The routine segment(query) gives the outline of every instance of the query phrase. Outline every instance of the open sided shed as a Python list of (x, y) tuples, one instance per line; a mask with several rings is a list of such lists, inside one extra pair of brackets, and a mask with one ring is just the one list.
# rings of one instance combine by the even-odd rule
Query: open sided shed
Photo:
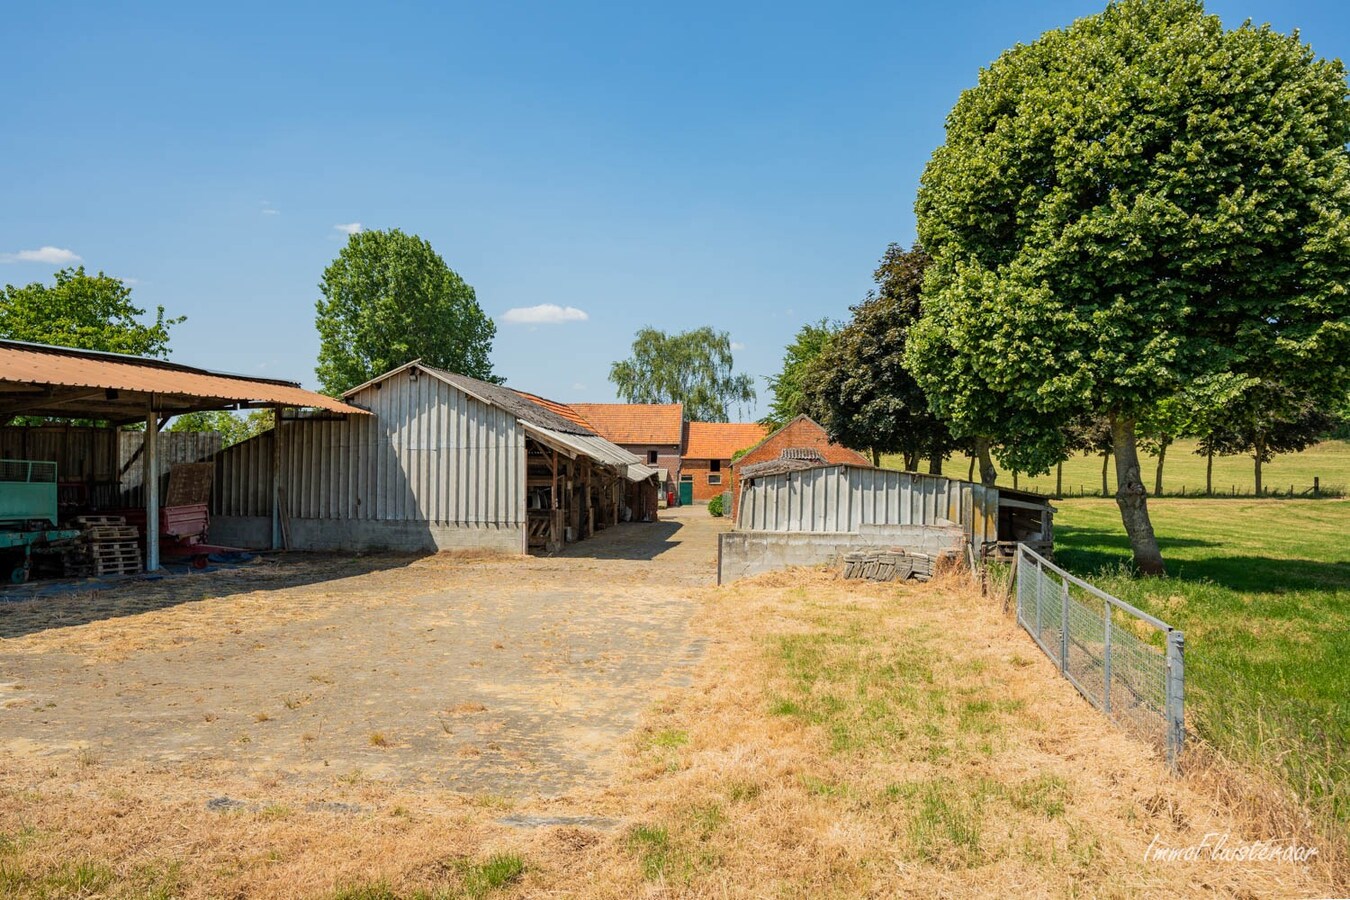
[(258, 492), (256, 473), (284, 446), (280, 465), (286, 546), (302, 550), (355, 551), (380, 550), (410, 551), (482, 549), (521, 554), (531, 548), (552, 550), (628, 519), (654, 517), (656, 472), (632, 454), (600, 437), (574, 409), (543, 398), (412, 361), (347, 392), (343, 399), (372, 413), (368, 417), (344, 419), (320, 414), (282, 418), (277, 433), (267, 432), (218, 453), (212, 524), (213, 541), (243, 547), (257, 547), (266, 535), (267, 498)]
[[(159, 431), (172, 416), (198, 411), (270, 408), (279, 412), (285, 408), (318, 409), (337, 416), (368, 416), (367, 410), (301, 388), (298, 383), (215, 372), (158, 359), (0, 340), (0, 425), (22, 416), (99, 421), (114, 429), (135, 423), (146, 423), (142, 454), (144, 471), (146, 522), (159, 521)], [(279, 454), (270, 470), (274, 546), (280, 543), (278, 492)], [(159, 529), (146, 529), (146, 570), (159, 569)]]

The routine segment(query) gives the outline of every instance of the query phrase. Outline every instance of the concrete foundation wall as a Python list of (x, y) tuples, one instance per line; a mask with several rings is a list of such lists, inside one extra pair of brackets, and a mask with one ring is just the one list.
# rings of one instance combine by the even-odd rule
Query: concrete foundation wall
[(908, 552), (934, 554), (947, 549), (960, 550), (964, 541), (964, 534), (960, 526), (894, 526), (865, 528), (856, 533), (826, 533), (735, 531), (722, 534), (719, 541), (718, 566), (718, 584), (757, 574), (797, 566), (836, 565), (845, 553), (872, 548), (902, 547)]
[[(305, 551), (334, 551), (359, 552), (382, 551), (406, 552), (481, 549), (517, 554), (525, 552), (524, 528), (507, 526), (458, 526), (415, 521), (292, 519), (289, 524), (291, 549)], [(214, 544), (252, 549), (265, 549), (271, 547), (271, 519), (267, 517), (234, 517), (218, 516), (211, 519), (209, 539)]]

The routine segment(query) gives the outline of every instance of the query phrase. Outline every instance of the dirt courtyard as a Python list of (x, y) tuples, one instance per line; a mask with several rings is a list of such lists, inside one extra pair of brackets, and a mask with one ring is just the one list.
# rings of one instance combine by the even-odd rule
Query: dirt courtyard
[(446, 788), (469, 794), (555, 796), (602, 781), (613, 770), (621, 740), (661, 689), (687, 684), (703, 644), (690, 630), (691, 590), (715, 581), (716, 535), (723, 523), (697, 507), (674, 510), (661, 523), (613, 527), (553, 558), (479, 559), (456, 556), (297, 556), (219, 572), (128, 582), (101, 590), (0, 605), (0, 753), (28, 757), (72, 753), (106, 764), (177, 768), (225, 778), (262, 774), (295, 785), (346, 778)]

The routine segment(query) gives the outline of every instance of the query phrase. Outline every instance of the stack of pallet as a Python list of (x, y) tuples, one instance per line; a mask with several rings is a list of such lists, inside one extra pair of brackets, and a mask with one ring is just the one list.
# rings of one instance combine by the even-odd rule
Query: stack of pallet
[(82, 516), (75, 519), (82, 532), (80, 538), (65, 558), (66, 574), (70, 576), (133, 574), (142, 571), (142, 562), (139, 544), (139, 528), (127, 524), (123, 516)]

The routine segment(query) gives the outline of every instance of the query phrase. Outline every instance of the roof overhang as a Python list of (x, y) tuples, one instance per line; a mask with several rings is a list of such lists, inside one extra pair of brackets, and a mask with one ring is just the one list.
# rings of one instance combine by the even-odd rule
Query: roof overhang
[(569, 434), (522, 421), (520, 423), (528, 435), (543, 444), (571, 458), (585, 456), (598, 463), (616, 468), (626, 474), (628, 467), (641, 464), (641, 460), (636, 456), (600, 437), (587, 435)]
[(156, 359), (0, 340), (0, 421), (19, 416), (91, 419), (114, 422), (142, 421), (152, 412), (162, 417), (197, 411), (267, 407), (313, 408), (341, 414), (368, 414), (365, 410), (299, 387), (298, 383), (218, 373)]

